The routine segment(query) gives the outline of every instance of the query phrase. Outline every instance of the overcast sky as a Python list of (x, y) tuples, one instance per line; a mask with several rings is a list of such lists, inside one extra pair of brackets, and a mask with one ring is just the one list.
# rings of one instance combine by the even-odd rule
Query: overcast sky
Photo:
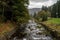
[(47, 6), (47, 7), (52, 5), (58, 1), (56, 0), (29, 0), (29, 7), (27, 8), (41, 8), (43, 6), (41, 5)]

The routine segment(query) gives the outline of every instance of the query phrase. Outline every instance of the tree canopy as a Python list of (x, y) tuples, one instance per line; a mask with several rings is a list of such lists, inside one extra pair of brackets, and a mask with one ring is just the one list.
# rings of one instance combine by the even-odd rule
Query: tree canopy
[(49, 9), (51, 12), (51, 17), (58, 18), (60, 18), (60, 0), (58, 1), (56, 2), (58, 3), (56, 3), (49, 8)]
[(8, 20), (17, 22), (24, 23), (22, 22), (27, 22), (29, 18), (29, 16), (27, 6), (29, 5), (29, 1), (27, 0), (0, 0), (0, 15), (3, 15), (0, 17), (4, 17), (1, 19), (5, 19), (7, 21)]

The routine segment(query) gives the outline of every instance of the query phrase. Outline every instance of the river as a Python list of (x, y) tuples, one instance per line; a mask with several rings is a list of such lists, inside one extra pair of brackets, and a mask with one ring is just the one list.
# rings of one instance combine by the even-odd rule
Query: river
[(22, 39), (18, 39), (14, 38), (14, 40), (53, 40), (53, 38), (49, 35), (51, 34), (47, 34), (47, 32), (45, 28), (43, 27), (41, 27), (43, 26), (38, 24), (33, 20), (29, 20), (29, 24), (28, 22), (25, 32), (27, 33), (26, 37)]

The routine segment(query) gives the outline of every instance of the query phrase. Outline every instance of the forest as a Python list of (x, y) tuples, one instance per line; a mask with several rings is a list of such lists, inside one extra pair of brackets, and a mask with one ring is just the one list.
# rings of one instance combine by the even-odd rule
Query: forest
[[(8, 40), (13, 39), (16, 35), (18, 38), (22, 38), (26, 36), (28, 34), (26, 33), (25, 32), (26, 29), (24, 29), (28, 27), (26, 26), (28, 23), (30, 19), (35, 21), (37, 24), (41, 25), (41, 24), (46, 26), (46, 27), (50, 32), (51, 34), (57, 34), (55, 35), (54, 36), (54, 40), (59, 40), (60, 38), (60, 0), (58, 1), (56, 1), (58, 2), (54, 4), (48, 7), (47, 7), (43, 5), (41, 9), (42, 10), (37, 13), (33, 13), (35, 14), (32, 16), (29, 15), (29, 11), (28, 8), (29, 4), (29, 0), (0, 0), (0, 40)], [(33, 30), (32, 28), (31, 30)], [(32, 23), (33, 23), (33, 22), (32, 21)], [(47, 33), (48, 33), (48, 32), (47, 31)], [(52, 32), (53, 33), (51, 33), (51, 32)], [(10, 37), (9, 38), (9, 36), (10, 36)]]

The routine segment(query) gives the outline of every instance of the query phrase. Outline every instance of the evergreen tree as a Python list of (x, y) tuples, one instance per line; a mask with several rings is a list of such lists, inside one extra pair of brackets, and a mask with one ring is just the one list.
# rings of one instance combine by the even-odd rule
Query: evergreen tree
[(51, 16), (56, 18), (56, 5), (54, 3), (52, 10)]
[[(0, 10), (1, 10), (0, 14), (2, 14), (5, 18), (7, 20), (11, 20), (22, 23), (24, 22), (28, 22), (27, 21), (29, 18), (28, 10), (27, 7), (29, 2), (27, 1), (29, 0), (2, 0), (0, 2), (1, 3), (0, 6), (1, 4), (0, 8), (1, 6)], [(3, 17), (3, 19), (4, 19), (4, 18)], [(25, 19), (26, 19), (26, 20), (25, 21)]]
[(56, 17), (60, 18), (60, 0), (58, 1), (56, 2), (58, 3), (56, 3), (50, 7), (51, 9), (50, 8), (51, 14), (51, 16), (55, 18), (58, 18)]
[(24, 31), (26, 27), (26, 23), (28, 22), (29, 18), (28, 9), (27, 8), (29, 4), (28, 0), (0, 0), (0, 8), (1, 6), (0, 11), (0, 15), (1, 15), (3, 16), (0, 16), (4, 18), (2, 19), (7, 21), (8, 20), (16, 23), (17, 25), (16, 29), (14, 30), (16, 30), (15, 34), (11, 34), (13, 35), (15, 35), (10, 38), (14, 38), (16, 36), (20, 37), (18, 36), (23, 37), (24, 37)]
[(43, 19), (42, 20), (42, 21), (46, 21), (50, 15), (50, 12), (49, 12), (47, 7), (43, 6), (42, 5), (42, 9), (39, 13), (38, 11), (38, 17)]
[(57, 10), (58, 16), (60, 19), (60, 0), (58, 1), (57, 2)]

